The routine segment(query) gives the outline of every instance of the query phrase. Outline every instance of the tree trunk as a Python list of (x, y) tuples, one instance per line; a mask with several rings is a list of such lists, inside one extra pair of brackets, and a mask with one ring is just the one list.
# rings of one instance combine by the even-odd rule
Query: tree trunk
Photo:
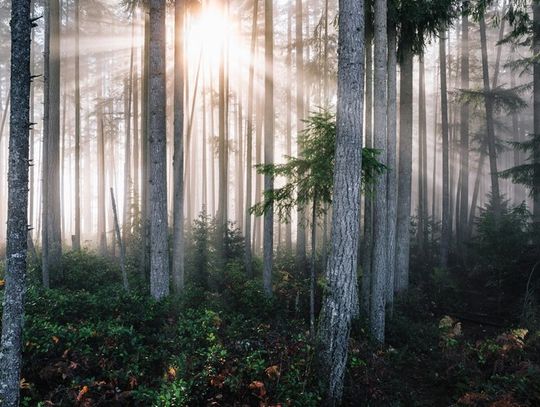
[[(269, 165), (273, 164), (274, 158), (274, 103), (273, 98), (274, 94), (273, 73), (273, 0), (265, 0), (265, 106), (264, 129), (264, 159), (265, 165)], [(264, 241), (263, 278), (264, 292), (269, 298), (272, 294), (272, 273), (273, 241), (273, 205), (264, 213)], [(273, 189), (273, 178), (270, 174), (265, 174), (264, 179), (264, 189), (266, 193)]]
[[(384, 343), (386, 296), (386, 285), (388, 268), (387, 264), (388, 240), (387, 183), (387, 176), (380, 176), (375, 180), (373, 203), (373, 245), (370, 320), (371, 336), (379, 343)], [(387, 97), (388, 87), (387, 83), (388, 57), (387, 12), (387, 0), (375, 0), (374, 42), (374, 148), (380, 151), (379, 160), (383, 165), (387, 165), (387, 112), (388, 102)]]
[(419, 55), (419, 109), (418, 148), (419, 155), (418, 178), (418, 217), (417, 236), (420, 255), (425, 255), (426, 235), (427, 207), (427, 192), (425, 188), (426, 184), (425, 160), (427, 159), (426, 151), (427, 147), (427, 134), (426, 111), (425, 67), (424, 55)]
[(349, 337), (352, 318), (358, 314), (357, 279), (360, 203), (363, 95), (364, 80), (363, 76), (364, 52), (364, 0), (339, 0), (338, 79), (336, 157), (334, 172), (334, 195), (332, 219), (332, 248), (326, 271), (327, 290), (323, 303), (319, 326), (319, 341), (320, 375), (325, 395), (324, 406), (338, 406), (341, 400), (347, 359)]
[(47, 245), (46, 254), (43, 258), (43, 266), (45, 287), (49, 287), (49, 272), (60, 272), (62, 248), (61, 243), (60, 178), (60, 94), (60, 12), (58, 0), (50, 0), (48, 5), (46, 13), (46, 25), (44, 62), (46, 66), (45, 77), (46, 82), (44, 100), (47, 113), (44, 117), (44, 125), (47, 129), (44, 139), (47, 145), (45, 159), (47, 163), (44, 167), (47, 187), (43, 189), (43, 193), (47, 195), (46, 202), (43, 207), (45, 217), (43, 230), (48, 235), (42, 244)]
[[(293, 8), (291, 3), (288, 7), (287, 28), (287, 45), (286, 64), (287, 76), (286, 99), (286, 152), (287, 156), (292, 156), (292, 80), (292, 18)], [(292, 252), (292, 225), (290, 219), (285, 226), (285, 246), (288, 253)]]
[(441, 108), (442, 130), (442, 218), (440, 250), (440, 267), (444, 269), (448, 267), (448, 258), (450, 235), (450, 219), (449, 206), (450, 202), (449, 179), (449, 139), (448, 116), (447, 83), (446, 54), (446, 38), (447, 32), (443, 32), (440, 37), (439, 44), (440, 75), (441, 93)]
[(31, 21), (30, 0), (13, 0), (11, 10), (11, 81), (15, 86), (11, 87), (10, 98), (11, 102), (10, 121), (8, 188), (8, 208), (5, 289), (3, 301), (2, 329), (0, 347), (0, 405), (7, 407), (19, 407), (19, 384), (22, 361), (22, 354), (25, 282), (27, 266), (28, 202), (29, 151), (30, 78)]
[[(459, 251), (464, 259), (466, 256), (467, 245), (463, 244), (467, 241), (469, 197), (469, 105), (465, 103), (461, 105), (460, 116), (460, 169), (461, 173), (460, 178), (460, 196), (459, 227), (460, 235), (458, 239)], [(461, 20), (461, 28), (462, 32), (461, 37), (461, 89), (465, 90), (469, 89), (469, 71), (470, 67), (469, 60), (469, 21), (467, 13), (464, 13)]]
[(252, 236), (251, 232), (252, 218), (250, 211), (252, 205), (253, 167), (252, 163), (253, 153), (253, 137), (254, 93), (254, 75), (255, 51), (257, 42), (258, 0), (254, 0), (253, 9), (250, 54), (250, 60), (248, 83), (248, 106), (246, 131), (247, 135), (246, 146), (246, 182), (245, 225), (245, 266), (248, 277), (253, 277), (252, 260)]
[(487, 51), (487, 45), (485, 21), (484, 17), (482, 15), (480, 21), (480, 31), (482, 55), (482, 66), (484, 89), (483, 87), (486, 113), (487, 139), (490, 169), (491, 185), (491, 190), (493, 202), (493, 211), (496, 219), (498, 219), (500, 214), (500, 200), (499, 183), (497, 165), (497, 155), (495, 141), (495, 136), (493, 112), (493, 102), (491, 94), (491, 88), (489, 80), (489, 69)]
[(387, 123), (387, 164), (388, 168), (387, 177), (387, 202), (388, 230), (387, 237), (388, 241), (387, 246), (387, 265), (386, 300), (391, 314), (394, 294), (395, 267), (396, 257), (396, 234), (397, 212), (398, 177), (397, 168), (397, 82), (397, 55), (396, 32), (395, 27), (389, 25), (388, 34), (388, 105), (387, 114), (388, 118)]
[(174, 201), (173, 202), (173, 248), (172, 271), (174, 290), (178, 293), (183, 292), (184, 286), (184, 147), (183, 143), (184, 131), (184, 34), (184, 1), (177, 1), (175, 4), (175, 42), (174, 97), (174, 144), (173, 167)]
[(150, 175), (150, 198), (151, 206), (150, 229), (150, 267), (151, 272), (150, 283), (150, 289), (152, 297), (159, 300), (169, 295), (169, 273), (167, 196), (166, 173), (166, 129), (165, 56), (165, 0), (150, 0), (150, 41), (149, 100), (149, 109)]
[(75, 196), (75, 232), (73, 236), (73, 250), (80, 250), (81, 246), (81, 220), (80, 175), (80, 149), (81, 125), (80, 116), (81, 112), (80, 99), (80, 22), (80, 4), (79, 0), (75, 0), (74, 7), (75, 16), (74, 20), (75, 42), (74, 60), (75, 68), (75, 125)]
[[(533, 163), (535, 167), (533, 174), (533, 230), (537, 247), (540, 246), (540, 63), (536, 59), (533, 68), (533, 104), (534, 120), (533, 128), (535, 141), (533, 152)], [(540, 54), (540, 4), (533, 2), (533, 47), (534, 55)]]
[[(361, 252), (362, 284), (362, 309), (366, 316), (370, 315), (372, 275), (372, 240), (373, 218), (372, 208), (373, 200), (371, 194), (367, 193), (364, 196), (364, 237), (362, 244), (359, 248)], [(365, 142), (366, 147), (373, 147), (373, 51), (372, 34), (368, 32), (365, 37), (365, 106), (364, 116)]]
[(396, 239), (396, 266), (395, 291), (399, 293), (408, 290), (409, 281), (410, 225), (411, 201), (412, 146), (413, 106), (413, 55), (410, 47), (403, 50), (403, 59), (401, 63), (400, 86), (400, 125), (398, 174), (398, 197)]
[[(304, 127), (303, 122), (305, 105), (304, 104), (304, 60), (303, 55), (304, 51), (303, 36), (303, 9), (302, 0), (296, 0), (296, 14), (295, 18), (296, 42), (296, 100), (297, 134), (300, 134)], [(297, 212), (297, 228), (296, 251), (296, 261), (297, 269), (301, 272), (305, 269), (306, 259), (306, 253), (305, 208), (298, 207)], [(298, 156), (302, 155), (301, 149), (298, 148)]]
[(125, 243), (122, 238), (118, 217), (116, 203), (114, 195), (113, 188), (110, 188), (111, 200), (111, 204), (113, 213), (115, 229), (116, 237), (120, 251), (120, 262), (122, 278), (123, 283), (123, 287), (125, 291), (129, 291), (129, 286), (126, 268), (126, 256)]

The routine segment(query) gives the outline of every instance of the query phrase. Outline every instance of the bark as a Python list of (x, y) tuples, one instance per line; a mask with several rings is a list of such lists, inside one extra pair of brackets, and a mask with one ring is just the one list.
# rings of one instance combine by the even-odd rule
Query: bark
[[(533, 68), (533, 111), (534, 115), (533, 122), (533, 126), (534, 136), (537, 141), (533, 150), (533, 161), (535, 168), (533, 175), (533, 228), (536, 245), (540, 246), (540, 64), (536, 59)], [(534, 54), (537, 55), (540, 53), (540, 5), (533, 2), (533, 46)]]
[(46, 12), (46, 41), (44, 62), (46, 66), (45, 75), (46, 86), (44, 98), (45, 104), (44, 109), (48, 112), (44, 117), (44, 124), (47, 128), (44, 140), (47, 145), (45, 158), (47, 163), (44, 167), (47, 187), (43, 189), (43, 193), (47, 195), (46, 202), (43, 207), (45, 217), (43, 230), (48, 235), (42, 244), (47, 245), (46, 254), (43, 259), (44, 265), (44, 286), (49, 287), (49, 272), (59, 273), (62, 250), (61, 243), (60, 187), (60, 61), (60, 12), (58, 0), (50, 0)]
[[(460, 252), (465, 259), (467, 246), (463, 243), (467, 241), (468, 220), (469, 194), (469, 109), (469, 105), (465, 103), (461, 105), (460, 116), (460, 187), (460, 197), (459, 226), (460, 236), (458, 239)], [(461, 82), (460, 87), (464, 90), (468, 90), (470, 85), (469, 74), (470, 65), (469, 60), (469, 22), (468, 15), (464, 13), (461, 20)]]
[[(273, 164), (274, 158), (274, 103), (273, 99), (274, 95), (273, 72), (273, 0), (265, 0), (265, 105), (264, 130), (264, 159), (265, 165)], [(270, 204), (270, 208), (265, 212), (264, 217), (263, 280), (264, 291), (267, 296), (272, 296), (273, 232), (273, 206)], [(265, 173), (264, 180), (264, 188), (265, 192), (273, 190), (273, 179), (271, 175)]]
[(411, 203), (412, 146), (413, 104), (413, 55), (410, 47), (403, 50), (403, 59), (401, 63), (400, 86), (400, 100), (399, 104), (400, 112), (400, 125), (398, 175), (398, 203), (397, 212), (396, 241), (396, 262), (395, 291), (399, 293), (407, 290), (409, 282), (410, 225)]
[[(365, 315), (370, 315), (371, 295), (371, 283), (372, 271), (371, 267), (372, 251), (372, 237), (373, 221), (372, 204), (373, 202), (371, 194), (367, 193), (364, 196), (364, 237), (361, 248), (362, 260), (361, 264), (362, 270), (362, 308)], [(366, 147), (373, 147), (373, 48), (372, 37), (370, 33), (366, 33), (365, 46), (365, 109), (364, 113), (365, 143)]]
[(446, 57), (446, 32), (441, 35), (439, 42), (440, 75), (441, 93), (441, 109), (442, 131), (442, 223), (440, 247), (440, 267), (444, 269), (448, 267), (448, 258), (450, 235), (450, 212), (449, 167), (449, 140), (448, 117), (447, 80)]
[(117, 211), (116, 203), (114, 195), (113, 188), (110, 188), (111, 200), (112, 209), (113, 213), (116, 237), (120, 251), (120, 262), (122, 278), (123, 283), (123, 287), (125, 291), (129, 291), (129, 286), (126, 267), (126, 254), (125, 243), (123, 239), (121, 234)]
[[(286, 152), (287, 156), (292, 156), (292, 80), (292, 14), (293, 10), (292, 4), (288, 6), (287, 29), (287, 52), (286, 56), (287, 76), (286, 99)], [(286, 249), (289, 253), (292, 252), (292, 225), (290, 220), (286, 223), (285, 230), (285, 245)]]
[(327, 289), (323, 303), (319, 327), (319, 342), (320, 374), (325, 395), (324, 406), (335, 406), (340, 404), (343, 388), (351, 323), (352, 318), (358, 314), (357, 278), (360, 202), (363, 94), (364, 80), (364, 0), (339, 0), (338, 79), (336, 154), (334, 174), (334, 195), (332, 219), (332, 248), (326, 271)]
[[(297, 134), (300, 134), (303, 128), (303, 122), (305, 106), (304, 101), (304, 68), (303, 19), (303, 9), (302, 0), (296, 0), (295, 32), (296, 48), (296, 116), (297, 120), (296, 124)], [(306, 262), (306, 253), (305, 208), (298, 207), (297, 212), (297, 227), (296, 250), (296, 263), (298, 271), (304, 271)], [(298, 147), (298, 156), (301, 156), (301, 149)]]
[(387, 177), (387, 196), (388, 230), (387, 237), (388, 241), (387, 280), (386, 292), (387, 298), (386, 300), (391, 314), (394, 294), (395, 267), (396, 257), (396, 238), (398, 179), (397, 168), (397, 88), (396, 79), (397, 61), (396, 38), (396, 32), (394, 27), (390, 26), (388, 32), (388, 106), (387, 139), (388, 146), (387, 153), (387, 164), (388, 168)]
[(75, 10), (74, 24), (75, 40), (74, 62), (75, 68), (74, 77), (75, 93), (75, 178), (75, 232), (73, 238), (73, 250), (80, 250), (81, 246), (81, 208), (80, 185), (81, 181), (80, 176), (80, 167), (81, 169), (80, 158), (81, 117), (80, 116), (81, 112), (80, 99), (80, 57), (79, 53), (80, 35), (80, 4), (79, 0), (75, 0), (74, 6)]
[(252, 218), (250, 211), (252, 204), (252, 189), (253, 183), (252, 179), (253, 173), (252, 163), (253, 155), (253, 127), (254, 105), (254, 74), (255, 52), (257, 41), (258, 0), (254, 0), (253, 9), (251, 37), (250, 52), (250, 63), (248, 77), (248, 105), (246, 131), (246, 180), (245, 223), (245, 266), (248, 277), (252, 277), (253, 273), (252, 264), (252, 236), (251, 232)]
[(150, 23), (149, 54), (150, 59), (149, 80), (149, 130), (150, 152), (150, 200), (151, 206), (150, 229), (150, 289), (152, 297), (159, 300), (169, 295), (169, 275), (167, 198), (166, 171), (166, 122), (165, 61), (166, 54), (165, 41), (165, 0), (150, 0)]
[(418, 184), (418, 219), (417, 234), (419, 249), (421, 255), (425, 254), (426, 234), (427, 206), (426, 175), (426, 167), (425, 162), (427, 158), (426, 150), (427, 148), (427, 134), (426, 111), (425, 67), (424, 56), (420, 54), (419, 61), (419, 126), (418, 130), (419, 136), (419, 141), (418, 145), (419, 149)]
[(489, 158), (491, 183), (491, 191), (493, 202), (493, 208), (495, 219), (498, 219), (500, 214), (500, 199), (499, 184), (497, 164), (497, 155), (495, 143), (495, 136), (493, 112), (493, 101), (491, 97), (491, 88), (489, 78), (489, 71), (487, 51), (487, 45), (485, 21), (483, 15), (480, 19), (480, 30), (482, 57), (482, 68), (484, 89), (484, 97), (486, 113), (487, 137), (487, 142)]
[(175, 53), (174, 57), (175, 61), (174, 78), (174, 144), (173, 167), (173, 188), (174, 192), (173, 209), (173, 245), (172, 274), (174, 289), (177, 293), (183, 292), (184, 288), (184, 147), (183, 143), (184, 131), (184, 41), (183, 33), (184, 31), (184, 17), (185, 13), (184, 4), (184, 0), (175, 2)]
[(11, 103), (10, 120), (7, 235), (5, 289), (3, 301), (2, 329), (0, 347), (0, 405), (7, 407), (17, 407), (19, 403), (19, 384), (22, 361), (22, 352), (25, 284), (27, 265), (28, 201), (30, 105), (30, 44), (32, 24), (30, 18), (30, 0), (13, 0), (11, 10), (11, 82), (17, 86), (11, 87), (10, 96)]
[[(387, 176), (380, 176), (375, 180), (373, 203), (373, 240), (370, 317), (370, 328), (372, 337), (379, 343), (384, 343), (386, 295), (386, 285), (388, 268), (387, 263), (388, 242), (387, 183)], [(377, 159), (386, 166), (387, 160), (387, 94), (388, 88), (387, 81), (388, 59), (387, 10), (387, 0), (375, 0), (374, 42), (374, 148), (381, 152)]]

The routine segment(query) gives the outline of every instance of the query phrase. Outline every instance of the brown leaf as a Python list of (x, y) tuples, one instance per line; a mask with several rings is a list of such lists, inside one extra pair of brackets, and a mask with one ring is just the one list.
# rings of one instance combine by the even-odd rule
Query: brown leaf
[(82, 388), (79, 392), (76, 400), (80, 402), (85, 394), (88, 393), (89, 389), (86, 385), (82, 387)]

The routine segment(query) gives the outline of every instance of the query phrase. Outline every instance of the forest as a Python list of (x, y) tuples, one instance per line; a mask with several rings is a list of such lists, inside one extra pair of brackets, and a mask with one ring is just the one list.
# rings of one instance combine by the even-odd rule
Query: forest
[(154, 407), (215, 406), (262, 407), (415, 406), (540, 407), (540, 0), (0, 0), (0, 303), (0, 406), (133, 406)]

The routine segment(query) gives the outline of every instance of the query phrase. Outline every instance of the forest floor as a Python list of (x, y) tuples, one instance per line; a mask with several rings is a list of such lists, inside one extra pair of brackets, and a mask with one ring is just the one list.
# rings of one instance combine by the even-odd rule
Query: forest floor
[[(305, 314), (304, 293), (288, 272), (279, 271), (275, 299), (267, 302), (262, 295), (259, 280), (248, 280), (234, 267), (229, 267), (220, 281), (220, 293), (193, 288), (183, 297), (156, 303), (143, 294), (143, 287), (137, 287), (129, 294), (122, 292), (118, 268), (109, 261), (87, 254), (67, 254), (64, 258), (64, 274), (61, 286), (45, 291), (37, 283), (38, 268), (30, 272), (31, 285), (27, 296), (22, 391), (22, 406), (317, 406), (320, 402), (314, 365), (314, 354), (305, 320), (297, 316)], [(382, 349), (369, 342), (367, 328), (361, 320), (353, 328), (344, 400), (344, 406), (476, 406), (511, 407), (540, 405), (540, 331), (529, 331), (505, 319), (483, 321), (485, 300), (456, 287), (439, 291), (417, 286), (396, 304), (387, 324), (387, 345)]]

